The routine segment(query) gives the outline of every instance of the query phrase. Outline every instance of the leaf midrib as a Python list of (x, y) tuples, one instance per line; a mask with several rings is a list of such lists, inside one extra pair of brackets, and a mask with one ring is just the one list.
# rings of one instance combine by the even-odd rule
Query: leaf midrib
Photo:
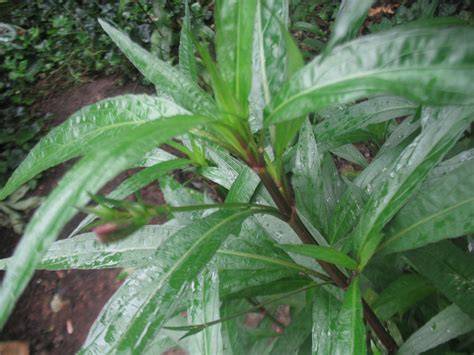
[(379, 251), (385, 248), (392, 243), (401, 238), (406, 234), (419, 226), (437, 218), (451, 211), (471, 202), (474, 202), (474, 197), (464, 200), (439, 211), (435, 213), (429, 215), (423, 218), (403, 229), (399, 232), (393, 236), (389, 238), (386, 242), (382, 243), (378, 250)]
[[(273, 117), (277, 115), (283, 108), (301, 97), (316, 91), (349, 81), (374, 76), (380, 74), (393, 73), (407, 71), (437, 70), (447, 70), (451, 71), (456, 70), (461, 70), (472, 69), (474, 66), (464, 65), (445, 67), (429, 66), (420, 66), (400, 67), (384, 70), (371, 70), (358, 74), (346, 76), (342, 79), (330, 81), (322, 84), (313, 86), (294, 95), (277, 106), (267, 118), (267, 124), (278, 123), (276, 122), (272, 122)], [(465, 93), (463, 92), (451, 91), (455, 93)], [(345, 92), (343, 89), (341, 93)]]
[[(216, 224), (207, 231), (191, 245), (191, 246), (177, 261), (166, 273), (159, 277), (162, 281), (156, 283), (156, 286), (146, 299), (147, 300), (141, 304), (140, 311), (144, 306), (148, 305), (152, 297), (154, 297), (161, 287), (164, 281), (184, 262), (191, 253), (201, 242), (209, 237), (212, 233), (231, 221), (246, 214), (250, 214), (252, 211), (244, 211), (232, 215)], [(113, 349), (117, 349), (127, 335), (129, 330), (135, 322), (128, 322), (127, 327), (124, 332), (123, 331)], [(139, 314), (139, 311), (135, 312)]]

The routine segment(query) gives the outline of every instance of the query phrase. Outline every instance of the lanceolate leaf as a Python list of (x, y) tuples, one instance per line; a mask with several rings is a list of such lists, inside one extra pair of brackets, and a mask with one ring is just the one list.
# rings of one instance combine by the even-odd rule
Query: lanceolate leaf
[(341, 306), (341, 302), (334, 296), (322, 288), (316, 288), (313, 306), (313, 318), (312, 341), (312, 353), (316, 355), (321, 355), (332, 354), (334, 350), (336, 342), (335, 338), (338, 330), (337, 325), (338, 316)]
[[(329, 217), (329, 213), (324, 202), (324, 197), (322, 197), (323, 185), (321, 169), (322, 158), (318, 151), (318, 148), (313, 134), (311, 124), (307, 118), (300, 131), (297, 149), (295, 165), (293, 172), (292, 184), (295, 192), (296, 204), (301, 213), (320, 231), (324, 231), (325, 222)], [(311, 194), (306, 193), (308, 190), (315, 191)]]
[(380, 247), (380, 253), (390, 253), (417, 248), (443, 239), (466, 235), (474, 232), (474, 181), (473, 177), (474, 167), (474, 160), (470, 160), (456, 169), (449, 172), (436, 180), (436, 184), (428, 180), (429, 186), (422, 185), (419, 193), (404, 206), (396, 216), (387, 229), (387, 239)]
[(439, 345), (444, 343), (461, 335), (474, 330), (474, 320), (464, 313), (457, 305), (453, 304), (443, 310), (435, 316), (416, 332), (402, 345), (397, 354), (402, 355), (420, 354)]
[(233, 88), (233, 92), (238, 101), (244, 109), (248, 107), (248, 94), (249, 96), (252, 80), (252, 48), (254, 28), (254, 22), (256, 10), (256, 0), (248, 0), (244, 1), (232, 0), (218, 0), (215, 5), (216, 7), (215, 15), (216, 29), (216, 48), (219, 65), (225, 80)]
[(217, 212), (182, 229), (168, 239), (161, 246), (154, 257), (155, 265), (139, 271), (139, 275), (146, 273), (146, 277), (133, 277), (127, 280), (105, 307), (94, 324), (82, 349), (81, 353), (97, 352), (102, 353), (142, 351), (168, 318), (175, 308), (179, 297), (186, 285), (200, 273), (229, 234), (238, 234), (241, 224), (254, 211), (230, 211), (224, 210)]
[(340, 140), (336, 137), (341, 137), (348, 136), (357, 130), (365, 128), (369, 125), (382, 122), (399, 117), (414, 114), (417, 107), (417, 105), (403, 98), (387, 96), (378, 96), (354, 105), (326, 110), (318, 114), (325, 119), (314, 127), (314, 132), (317, 143), (328, 149), (336, 147)]
[(149, 122), (134, 129), (120, 134), (103, 143), (107, 149), (97, 150), (85, 157), (69, 171), (56, 188), (33, 216), (10, 262), (0, 290), (0, 327), (4, 324), (16, 301), (32, 276), (36, 266), (50, 245), (56, 238), (61, 229), (70, 218), (75, 214), (77, 206), (83, 206), (88, 200), (88, 192), (94, 193), (104, 184), (121, 171), (129, 167), (141, 159), (143, 155), (155, 146), (165, 142), (174, 136), (183, 133), (208, 120), (194, 116), (183, 116)]
[(315, 259), (324, 261), (343, 267), (354, 270), (357, 268), (357, 263), (347, 255), (331, 247), (327, 247), (312, 245), (303, 245), (286, 244), (282, 245), (276, 245), (288, 252), (294, 253), (314, 258)]
[[(203, 270), (196, 280), (191, 283), (190, 290), (190, 306), (188, 309), (188, 321), (190, 325), (199, 324), (205, 324), (220, 319), (219, 280), (216, 265), (212, 264)], [(219, 323), (206, 328), (200, 332), (190, 337), (189, 342), (189, 349), (191, 354), (218, 355), (223, 353), (223, 344), (221, 334), (221, 324)]]
[[(275, 138), (273, 143), (276, 157), (280, 158), (299, 130), (304, 121), (305, 116), (301, 116), (301, 117), (291, 122), (282, 122), (275, 125)], [(281, 29), (287, 49), (288, 73), (288, 78), (291, 78), (295, 72), (296, 72), (304, 66), (304, 59), (296, 43), (288, 30), (282, 26)]]
[(474, 99), (469, 93), (473, 79), (474, 67), (473, 61), (474, 43), (470, 40), (474, 35), (474, 29), (467, 27), (432, 25), (426, 25), (401, 27), (388, 31), (358, 39), (336, 48), (323, 58), (318, 57), (293, 76), (272, 101), (265, 122), (267, 126), (278, 122), (297, 118), (309, 112), (318, 110), (339, 103), (343, 103), (376, 93), (385, 92), (406, 97), (420, 103), (437, 105), (444, 104), (472, 104)]
[(426, 297), (434, 291), (433, 286), (423, 278), (414, 274), (404, 275), (399, 278), (386, 287), (377, 299), (373, 304), (372, 307), (381, 320), (387, 320), (396, 313), (402, 314), (417, 302)]
[[(146, 226), (137, 232), (123, 240), (113, 243), (104, 244), (99, 242), (95, 233), (86, 233), (67, 239), (57, 241), (53, 243), (36, 267), (39, 270), (93, 269), (114, 268), (143, 267), (150, 263), (155, 251), (161, 243), (181, 227), (173, 220), (163, 225), (154, 225)], [(4, 269), (8, 263), (10, 259), (0, 259), (0, 269)]]
[(101, 101), (85, 107), (71, 116), (67, 121), (50, 131), (30, 152), (26, 158), (15, 171), (7, 183), (0, 192), (0, 200), (4, 198), (26, 182), (44, 170), (85, 153), (90, 150), (101, 149), (94, 147), (94, 143), (98, 143), (121, 132), (125, 132), (146, 122), (157, 119), (187, 113), (183, 108), (166, 99), (144, 95), (125, 95)]
[(462, 108), (449, 107), (441, 110), (426, 110), (423, 115), (422, 120), (426, 120), (426, 124), (421, 134), (405, 149), (397, 160), (385, 172), (386, 179), (380, 179), (365, 207), (355, 231), (355, 242), (362, 267), (366, 264), (375, 251), (381, 239), (381, 231), (383, 227), (403, 205), (428, 174), (431, 169), (436, 165), (455, 143), (472, 118), (472, 108)]
[(331, 35), (327, 46), (325, 49), (326, 53), (330, 52), (334, 47), (356, 37), (367, 15), (367, 13), (373, 2), (373, 0), (342, 0)]
[(342, 306), (338, 316), (335, 341), (333, 348), (333, 354), (341, 355), (350, 354), (366, 354), (366, 346), (365, 327), (363, 322), (361, 297), (359, 285), (359, 278), (355, 277), (346, 292)]
[(212, 99), (196, 84), (184, 74), (180, 73), (177, 69), (159, 59), (135, 43), (126, 35), (113, 27), (103, 20), (98, 20), (103, 28), (119, 48), (142, 74), (163, 92), (172, 97), (174, 101), (194, 113), (206, 115), (210, 117), (216, 117), (216, 108)]
[(197, 82), (198, 76), (197, 70), (196, 59), (194, 53), (194, 47), (191, 32), (192, 31), (189, 10), (188, 1), (186, 0), (185, 5), (185, 15), (183, 21), (181, 32), (179, 50), (179, 67), (180, 71), (188, 76), (193, 82)]
[(449, 241), (445, 241), (429, 245), (422, 248), (410, 251), (404, 254), (410, 264), (414, 266), (420, 274), (426, 278), (443, 294), (450, 300), (455, 303), (468, 315), (474, 319), (474, 281), (472, 275), (472, 270), (474, 270), (474, 258), (468, 253), (464, 252)]

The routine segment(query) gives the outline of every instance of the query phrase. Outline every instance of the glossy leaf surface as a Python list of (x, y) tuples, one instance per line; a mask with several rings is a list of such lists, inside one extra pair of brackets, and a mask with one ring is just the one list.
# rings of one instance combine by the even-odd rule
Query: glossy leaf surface
[(185, 17), (184, 15), (181, 31), (179, 49), (179, 67), (180, 71), (188, 76), (193, 82), (197, 82), (198, 76), (196, 60), (194, 53), (194, 46), (192, 38), (192, 32), (190, 15), (189, 11), (188, 0), (185, 3)]
[(373, 94), (389, 93), (406, 97), (420, 103), (437, 105), (444, 104), (466, 104), (473, 103), (470, 91), (472, 81), (474, 44), (470, 40), (474, 35), (474, 28), (426, 24), (418, 27), (407, 26), (363, 37), (336, 48), (323, 58), (317, 57), (293, 76), (272, 101), (265, 122), (267, 126), (281, 121), (294, 119), (307, 113), (333, 105), (343, 103)]
[[(205, 268), (197, 278), (190, 286), (190, 306), (188, 309), (188, 321), (190, 325), (197, 324), (203, 324), (220, 319), (219, 280), (217, 270), (215, 265), (211, 264), (210, 266)], [(223, 343), (221, 333), (221, 324), (219, 323), (206, 328), (200, 332), (190, 337), (189, 342), (189, 350), (191, 354), (218, 355), (223, 353)]]
[(314, 133), (316, 137), (316, 141), (325, 149), (335, 148), (339, 145), (352, 141), (351, 136), (355, 131), (366, 128), (368, 125), (382, 122), (399, 117), (414, 114), (417, 105), (408, 100), (402, 98), (389, 96), (378, 96), (356, 104), (344, 107), (342, 106), (325, 110), (317, 114), (324, 119), (314, 127)]
[(379, 251), (383, 253), (390, 253), (417, 248), (443, 239), (466, 235), (474, 232), (474, 181), (473, 177), (474, 167), (474, 160), (471, 160), (437, 179), (436, 183), (428, 180), (430, 186), (422, 185), (419, 193), (404, 206), (396, 216), (387, 229), (387, 237), (385, 241), (380, 247)]
[(332, 354), (335, 347), (335, 337), (338, 331), (337, 324), (339, 312), (341, 307), (341, 303), (335, 296), (321, 288), (315, 289), (315, 295), (313, 305), (313, 317), (312, 340), (312, 354), (319, 355)]
[(357, 268), (357, 263), (347, 255), (333, 248), (313, 245), (297, 245), (286, 244), (282, 245), (276, 245), (288, 252), (294, 253), (314, 258), (315, 259), (324, 261), (343, 267), (354, 270)]
[(464, 252), (449, 241), (444, 241), (438, 243), (429, 245), (422, 248), (406, 252), (405, 256), (410, 264), (414, 266), (420, 274), (430, 281), (436, 288), (440, 292), (446, 296), (451, 301), (456, 304), (468, 315), (474, 319), (474, 281), (472, 277), (472, 270), (474, 270), (474, 258), (468, 253)]
[(453, 304), (443, 310), (434, 317), (417, 331), (409, 337), (407, 341), (403, 344), (397, 353), (398, 355), (419, 354), (424, 352), (470, 331), (474, 330), (474, 320), (468, 316), (457, 306)]
[(144, 95), (125, 95), (101, 101), (85, 107), (71, 116), (67, 121), (52, 130), (33, 148), (25, 159), (15, 171), (7, 183), (0, 192), (0, 200), (14, 191), (20, 186), (41, 172), (47, 169), (70, 159), (74, 158), (94, 149), (94, 144), (98, 144), (108, 138), (152, 120), (187, 113), (185, 109), (166, 99)]
[(362, 313), (362, 305), (359, 284), (359, 278), (355, 277), (346, 292), (343, 303), (338, 316), (335, 342), (333, 346), (334, 354), (342, 355), (345, 354), (366, 354), (366, 347), (365, 328)]
[(362, 267), (366, 264), (375, 251), (381, 239), (381, 231), (383, 227), (403, 205), (428, 174), (431, 169), (436, 165), (455, 143), (472, 118), (472, 108), (463, 108), (450, 107), (440, 110), (427, 110), (423, 113), (422, 118), (426, 124), (421, 134), (407, 147), (393, 164), (386, 170), (384, 179), (380, 179), (366, 205), (355, 230), (355, 243)]
[(172, 97), (174, 101), (192, 112), (198, 114), (202, 114), (211, 117), (216, 117), (216, 108), (212, 99), (201, 89), (185, 75), (167, 63), (159, 59), (132, 41), (129, 37), (112, 26), (103, 20), (99, 20), (101, 25), (114, 42), (140, 72), (162, 92)]
[[(170, 221), (163, 225), (152, 225), (143, 227), (142, 229), (125, 239), (112, 243), (106, 244), (99, 242), (95, 233), (87, 233), (79, 235), (69, 239), (59, 240), (53, 243), (36, 267), (37, 270), (97, 269), (112, 268), (144, 267), (152, 261), (151, 257), (154, 255), (155, 251), (164, 240), (181, 228), (175, 221)], [(9, 258), (0, 260), (0, 269), (4, 269), (9, 261)]]
[(215, 5), (216, 7), (215, 17), (216, 27), (216, 51), (220, 69), (226, 82), (230, 85), (237, 100), (244, 109), (248, 106), (248, 96), (250, 92), (252, 80), (252, 48), (256, 8), (256, 0), (236, 1), (238, 0), (218, 0)]
[[(71, 169), (61, 181), (58, 186), (35, 213), (29, 224), (8, 265), (8, 270), (4, 278), (0, 292), (0, 299), (2, 306), (0, 310), (0, 325), (4, 324), (16, 301), (32, 276), (36, 266), (67, 221), (76, 213), (76, 207), (84, 205), (89, 199), (88, 192), (95, 193), (100, 187), (117, 174), (140, 160), (146, 152), (150, 151), (153, 147), (167, 141), (172, 137), (185, 132), (208, 120), (194, 116), (179, 116), (150, 122), (111, 138), (107, 150), (99, 150), (85, 157)], [(103, 173), (97, 175), (98, 170)]]
[(237, 234), (244, 219), (254, 212), (250, 211), (224, 211), (217, 212), (182, 229), (165, 241), (157, 251), (154, 257), (155, 264), (138, 273), (147, 273), (145, 277), (127, 279), (125, 283), (106, 305), (93, 326), (83, 347), (82, 352), (87, 353), (97, 351), (102, 353), (136, 351), (141, 351), (163, 325), (177, 304), (179, 296), (190, 281), (197, 277), (229, 234)]

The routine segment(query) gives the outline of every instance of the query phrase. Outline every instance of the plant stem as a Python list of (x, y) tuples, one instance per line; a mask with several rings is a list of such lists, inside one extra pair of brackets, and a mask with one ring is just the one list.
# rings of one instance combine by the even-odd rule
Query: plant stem
[[(258, 175), (282, 214), (287, 217), (287, 221), (297, 235), (304, 244), (318, 244), (296, 213), (295, 207), (290, 204), (281, 193), (276, 184), (264, 166), (257, 169), (253, 166), (251, 166)], [(394, 354), (399, 347), (367, 303), (362, 299), (364, 312), (364, 316), (376, 335), (386, 348), (390, 354)], [(350, 281), (335, 265), (323, 261), (317, 260), (322, 269), (327, 273), (336, 285), (346, 291)]]

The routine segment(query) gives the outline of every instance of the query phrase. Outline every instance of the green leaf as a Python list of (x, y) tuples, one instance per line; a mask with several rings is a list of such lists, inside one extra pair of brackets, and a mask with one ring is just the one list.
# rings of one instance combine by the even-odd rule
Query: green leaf
[[(140, 267), (145, 266), (150, 262), (150, 258), (154, 255), (155, 251), (161, 243), (181, 227), (174, 221), (170, 221), (163, 225), (154, 225), (146, 226), (132, 235), (124, 239), (117, 242), (105, 244), (98, 241), (95, 233), (86, 233), (67, 239), (57, 241), (53, 243), (36, 267), (37, 270), (95, 269)], [(0, 269), (4, 269), (9, 262), (10, 258), (0, 260)]]
[(426, 278), (443, 294), (452, 302), (456, 304), (467, 314), (474, 319), (474, 281), (472, 277), (472, 270), (474, 270), (474, 260), (469, 253), (464, 252), (449, 241), (444, 241), (438, 243), (429, 245), (422, 248), (406, 252), (404, 256), (410, 264), (414, 266), (419, 273)]
[(372, 307), (381, 320), (387, 320), (395, 314), (397, 313), (402, 314), (419, 301), (431, 294), (434, 290), (433, 286), (423, 278), (417, 275), (412, 274), (408, 275), (403, 275), (387, 286), (372, 305)]
[(373, 0), (343, 0), (341, 4), (333, 27), (331, 31), (331, 36), (325, 49), (325, 53), (329, 53), (336, 46), (356, 37), (362, 25), (373, 2)]
[(368, 166), (368, 163), (366, 158), (365, 157), (354, 145), (350, 144), (345, 144), (347, 145), (343, 145), (336, 148), (331, 149), (331, 153), (332, 153), (350, 162), (358, 165), (364, 168)]
[(215, 4), (216, 44), (216, 50), (219, 67), (227, 83), (233, 88), (233, 92), (237, 100), (245, 112), (248, 105), (248, 97), (250, 92), (252, 80), (252, 48), (256, 9), (256, 0), (239, 1), (233, 0), (217, 0)]
[[(220, 319), (219, 280), (216, 266), (212, 264), (203, 270), (199, 276), (191, 284), (190, 289), (191, 293), (190, 298), (190, 306), (188, 309), (188, 320), (189, 324), (205, 324)], [(189, 338), (189, 352), (192, 354), (218, 355), (223, 353), (223, 343), (221, 335), (221, 324), (219, 323), (208, 327)]]
[(457, 306), (453, 304), (445, 309), (429, 320), (426, 324), (413, 334), (410, 337), (401, 347), (397, 353), (399, 355), (404, 355), (419, 354), (424, 352), (448, 341), (473, 330), (474, 330), (474, 320), (468, 316)]
[(311, 332), (312, 326), (312, 304), (310, 301), (304, 308), (293, 317), (290, 325), (284, 329), (283, 334), (278, 337), (272, 348), (271, 355), (282, 355), (295, 354)]
[(185, 0), (185, 15), (183, 21), (180, 38), (179, 51), (179, 67), (180, 71), (189, 77), (193, 82), (197, 82), (198, 76), (196, 60), (194, 53), (194, 46), (192, 38), (192, 31), (189, 11), (188, 0)]
[(343, 195), (335, 207), (330, 226), (330, 243), (334, 244), (346, 236), (354, 227), (365, 203), (367, 199), (367, 195), (365, 191), (352, 182), (346, 182), (347, 188)]
[(343, 267), (353, 270), (357, 270), (357, 262), (345, 254), (331, 247), (327, 247), (312, 245), (303, 245), (285, 244), (283, 245), (275, 245), (281, 248), (288, 252), (294, 253), (314, 258), (315, 259), (325, 261)]
[(314, 133), (316, 137), (316, 141), (325, 149), (335, 148), (340, 144), (348, 143), (347, 138), (356, 131), (367, 127), (368, 125), (382, 122), (403, 116), (413, 115), (418, 106), (410, 101), (402, 98), (389, 96), (378, 96), (356, 104), (345, 107), (341, 107), (325, 110), (317, 114), (323, 118), (323, 121), (317, 124), (314, 129)]
[(386, 170), (384, 178), (380, 179), (367, 203), (356, 227), (354, 238), (361, 268), (368, 262), (380, 242), (382, 236), (380, 232), (385, 225), (405, 203), (427, 175), (432, 168), (437, 165), (442, 158), (456, 142), (472, 118), (472, 108), (459, 107), (450, 107), (439, 110), (425, 109), (421, 121), (426, 123), (421, 134), (407, 147), (393, 164)]
[(346, 292), (342, 306), (338, 316), (336, 332), (333, 347), (333, 354), (343, 355), (348, 354), (366, 354), (366, 346), (365, 327), (363, 321), (363, 315), (361, 297), (359, 285), (359, 277), (355, 277)]
[[(172, 159), (174, 160), (165, 161), (146, 168), (133, 175), (121, 183), (116, 189), (106, 196), (108, 198), (117, 200), (121, 200), (138, 191), (142, 188), (148, 185), (162, 176), (176, 169), (178, 169), (190, 164), (190, 161), (183, 159)], [(94, 215), (89, 215), (81, 221), (81, 222), (70, 235), (70, 237), (78, 232), (97, 217)]]
[(313, 305), (313, 310), (312, 349), (312, 353), (316, 355), (321, 355), (332, 354), (335, 348), (335, 340), (334, 336), (338, 331), (337, 325), (338, 317), (341, 307), (341, 303), (335, 296), (320, 287), (315, 290), (315, 295)]
[(76, 212), (75, 206), (84, 206), (89, 199), (88, 192), (94, 193), (104, 184), (121, 171), (129, 167), (141, 159), (145, 153), (151, 150), (154, 146), (164, 143), (172, 137), (183, 133), (207, 121), (206, 119), (195, 116), (177, 116), (171, 118), (149, 122), (133, 129), (127, 130), (103, 143), (108, 149), (97, 150), (86, 156), (69, 171), (56, 188), (36, 212), (28, 225), (24, 235), (17, 247), (10, 262), (0, 290), (0, 302), (3, 306), (0, 310), (0, 327), (4, 324), (16, 301), (32, 276), (36, 266), (51, 244), (56, 238), (61, 229)]
[(457, 168), (436, 179), (436, 183), (429, 180), (420, 187), (420, 192), (409, 201), (400, 211), (389, 225), (386, 232), (387, 237), (380, 247), (379, 252), (387, 254), (416, 248), (448, 238), (452, 238), (469, 234), (474, 232), (474, 181), (472, 177), (474, 169), (474, 160), (470, 160)]
[(0, 192), (0, 200), (6, 197), (20, 186), (41, 172), (51, 167), (95, 149), (95, 145), (112, 136), (143, 124), (149, 121), (181, 114), (186, 114), (187, 111), (167, 99), (144, 95), (125, 95), (101, 101), (85, 107), (74, 114), (64, 123), (50, 131), (30, 152), (26, 158), (15, 171), (7, 183)]
[[(296, 154), (295, 164), (293, 170), (292, 184), (294, 189), (296, 201), (296, 205), (299, 210), (306, 218), (312, 224), (319, 230), (325, 232), (326, 222), (329, 217), (329, 211), (322, 195), (323, 185), (321, 168), (322, 160), (313, 134), (311, 124), (307, 118), (300, 131)], [(308, 195), (308, 191), (315, 192)]]
[(295, 74), (272, 101), (271, 105), (267, 107), (268, 114), (264, 122), (266, 126), (287, 120), (295, 119), (307, 113), (337, 104), (384, 92), (406, 97), (416, 102), (435, 105), (446, 104), (472, 104), (474, 99), (469, 93), (474, 79), (474, 62), (472, 58), (474, 43), (470, 40), (474, 35), (474, 28), (431, 24), (416, 28), (410, 25), (373, 35), (366, 36), (335, 48), (323, 58), (318, 57)]
[(250, 210), (240, 211), (232, 211), (222, 210), (195, 222), (179, 231), (165, 241), (157, 251), (155, 256), (156, 264), (140, 271), (136, 277), (132, 275), (105, 306), (92, 328), (80, 353), (98, 352), (102, 353), (142, 351), (168, 318), (174, 310), (179, 298), (189, 282), (197, 277), (229, 234), (238, 234), (241, 224), (254, 211)]
[[(275, 156), (280, 158), (288, 147), (304, 122), (306, 116), (301, 116), (301, 117), (290, 122), (282, 122), (275, 125), (275, 137), (274, 142)], [(303, 67), (304, 63), (302, 56), (288, 31), (285, 31), (285, 36), (288, 49), (288, 67), (289, 77), (291, 77), (295, 71)]]
[[(257, 0), (255, 30), (253, 48), (253, 74), (252, 93), (250, 98), (251, 102), (258, 112), (254, 114), (259, 117), (261, 123), (263, 108), (270, 103), (272, 98), (284, 83), (296, 70), (301, 68), (304, 64), (302, 56), (287, 29), (289, 22), (288, 0)], [(294, 122), (292, 124), (284, 123), (275, 127), (272, 139), (275, 156), (280, 158), (290, 142), (296, 134), (302, 122), (301, 118), (298, 124)]]
[(114, 42), (140, 72), (162, 92), (170, 96), (177, 103), (194, 113), (205, 115), (209, 117), (216, 117), (216, 109), (215, 104), (208, 94), (203, 91), (200, 87), (189, 79), (189, 78), (167, 63), (159, 59), (135, 43), (126, 35), (113, 27), (106, 22), (99, 19), (100, 24)]
[(246, 202), (250, 201), (254, 193), (260, 182), (260, 178), (258, 176), (253, 170), (249, 169), (242, 169), (242, 170), (232, 185), (226, 197), (226, 203)]
[[(169, 176), (162, 176), (160, 179), (160, 187), (164, 198), (167, 203), (172, 206), (189, 206), (201, 204), (213, 204), (214, 202), (205, 194), (199, 191), (183, 186), (173, 178)], [(182, 225), (186, 225), (205, 216), (213, 212), (214, 211), (207, 209), (209, 210), (197, 210), (186, 212), (173, 213), (173, 215)]]

